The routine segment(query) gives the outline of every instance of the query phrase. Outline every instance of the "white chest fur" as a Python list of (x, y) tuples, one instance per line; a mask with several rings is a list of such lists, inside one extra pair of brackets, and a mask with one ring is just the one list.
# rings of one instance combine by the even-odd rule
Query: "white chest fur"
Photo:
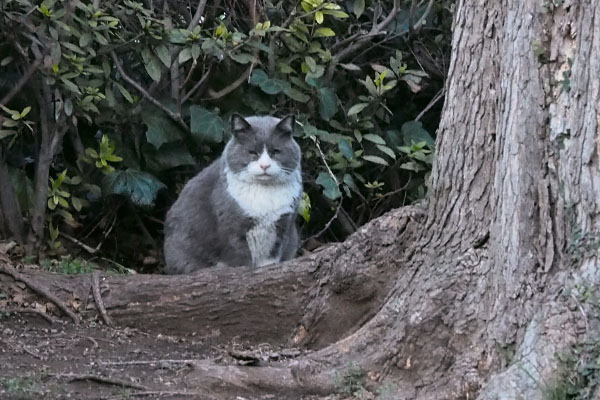
[(226, 171), (227, 191), (237, 203), (246, 215), (255, 219), (256, 224), (251, 230), (247, 232), (246, 237), (252, 257), (253, 266), (261, 266), (280, 261), (280, 254), (271, 254), (277, 238), (276, 223), (283, 214), (295, 212), (296, 203), (301, 194), (301, 183), (300, 172), (296, 171), (287, 182), (275, 185), (265, 185), (243, 181), (230, 171)]

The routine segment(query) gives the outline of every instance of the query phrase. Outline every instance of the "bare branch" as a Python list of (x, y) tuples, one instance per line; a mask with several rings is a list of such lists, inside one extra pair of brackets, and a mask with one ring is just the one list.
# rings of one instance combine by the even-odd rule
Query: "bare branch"
[(381, 35), (386, 34), (385, 29), (396, 17), (400, 10), (400, 0), (394, 0), (393, 6), (389, 13), (384, 20), (379, 23), (374, 23), (370, 32), (359, 36), (357, 40), (354, 41), (352, 45), (343, 48), (339, 53), (335, 54), (327, 72), (327, 76), (330, 80), (332, 78), (337, 64), (350, 56), (355, 52), (359, 50), (369, 43), (372, 38)]
[(207, 1), (208, 0), (199, 0), (197, 8), (195, 13), (188, 27), (188, 30), (192, 30), (199, 23), (204, 11)]
[(210, 76), (212, 71), (212, 65), (211, 65), (208, 70), (196, 84), (182, 97), (182, 103), (184, 103), (202, 86)]
[(10, 276), (17, 281), (23, 282), (31, 289), (38, 294), (46, 298), (51, 301), (62, 311), (72, 319), (75, 324), (79, 324), (79, 317), (66, 307), (66, 305), (57, 297), (51, 293), (44, 287), (40, 285), (36, 282), (25, 276), (16, 271), (16, 269), (7, 265), (3, 263), (0, 266), (0, 272)]
[(239, 87), (243, 83), (248, 79), (253, 68), (254, 64), (252, 63), (240, 77), (230, 84), (224, 88), (216, 92), (209, 89), (209, 95), (212, 100), (218, 99), (230, 93)]
[(301, 247), (302, 247), (309, 241), (313, 239), (315, 239), (319, 237), (327, 231), (335, 219), (337, 219), (339, 213), (342, 205), (342, 202), (343, 198), (340, 198), (336, 209), (334, 214), (326, 224), (323, 229), (314, 235), (313, 235), (302, 241), (300, 248)]
[(160, 109), (166, 114), (182, 128), (185, 132), (189, 132), (190, 130), (187, 124), (183, 120), (179, 114), (175, 113), (170, 110), (159, 101), (152, 96), (138, 83), (126, 74), (123, 68), (119, 62), (118, 58), (115, 52), (111, 51), (110, 53), (116, 67), (120, 74), (126, 82), (140, 92), (144, 98)]
[(40, 57), (36, 57), (35, 61), (31, 64), (25, 73), (17, 83), (0, 101), (0, 105), (6, 105), (22, 88), (26, 84), (42, 62), (44, 57), (49, 50), (47, 49), (42, 53), (41, 53)]
[(427, 105), (418, 115), (415, 119), (415, 121), (419, 121), (422, 116), (428, 111), (444, 96), (445, 92), (445, 88), (441, 88), (438, 92), (434, 97)]

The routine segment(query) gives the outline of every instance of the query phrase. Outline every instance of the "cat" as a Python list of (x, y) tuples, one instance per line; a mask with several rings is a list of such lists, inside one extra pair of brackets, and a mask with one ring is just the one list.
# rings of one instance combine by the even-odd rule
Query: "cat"
[(291, 115), (280, 119), (270, 116), (254, 116), (245, 118), (235, 113), (231, 119), (232, 137), (225, 147), (222, 155), (187, 183), (166, 216), (164, 253), (166, 264), (165, 271), (170, 274), (183, 274), (218, 265), (259, 267), (291, 259), (297, 254), (299, 238), (295, 222), (296, 212), (302, 192), (301, 169), (301, 149), (292, 137), (296, 118)]

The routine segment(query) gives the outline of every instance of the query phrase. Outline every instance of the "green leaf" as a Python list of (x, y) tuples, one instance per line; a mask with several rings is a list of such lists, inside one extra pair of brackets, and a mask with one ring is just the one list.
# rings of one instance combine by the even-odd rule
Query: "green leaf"
[(185, 48), (179, 53), (178, 60), (181, 65), (182, 64), (186, 62), (192, 58), (192, 53), (191, 48), (187, 47), (189, 48)]
[(180, 128), (169, 118), (162, 112), (153, 107), (147, 107), (141, 112), (142, 122), (147, 126), (146, 135), (146, 140), (158, 150), (163, 144), (179, 140), (181, 140)]
[(130, 168), (124, 171), (114, 171), (108, 174), (104, 177), (103, 184), (104, 193), (108, 195), (113, 194), (124, 195), (135, 205), (148, 207), (153, 206), (158, 191), (166, 186), (151, 174)]
[(9, 64), (9, 63), (13, 61), (13, 57), (12, 56), (8, 56), (4, 58), (0, 61), (0, 66), (4, 67), (5, 66)]
[(384, 139), (377, 135), (373, 134), (365, 134), (364, 136), (363, 134), (363, 139), (367, 140), (373, 143), (381, 145), (385, 145), (386, 144), (384, 140)]
[(422, 127), (422, 123), (419, 121), (408, 121), (403, 124), (401, 128), (405, 145), (409, 145), (413, 142), (411, 141), (418, 142), (424, 141), (432, 150), (435, 146), (434, 140), (427, 130)]
[(314, 72), (317, 68), (317, 64), (313, 57), (309, 56), (306, 56), (305, 59), (306, 66), (309, 68), (310, 72)]
[(72, 51), (81, 55), (85, 55), (85, 52), (80, 48), (76, 45), (68, 42), (61, 42), (61, 45), (66, 48)]
[(158, 151), (152, 146), (146, 144), (143, 148), (143, 152), (147, 167), (156, 171), (162, 172), (166, 169), (182, 166), (196, 166), (196, 161), (190, 153), (185, 144), (178, 142), (173, 143), (165, 143)]
[(229, 57), (236, 62), (242, 64), (247, 64), (251, 62), (256, 62), (257, 60), (255, 56), (251, 54), (247, 53), (240, 52), (238, 53), (229, 53)]
[(0, 129), (0, 140), (10, 136), (16, 135), (18, 133), (15, 131), (3, 129)]
[(71, 99), (69, 98), (65, 100), (64, 105), (64, 109), (65, 113), (67, 116), (71, 116), (73, 112), (73, 104)]
[(201, 53), (201, 48), (198, 44), (194, 43), (191, 48), (191, 51), (192, 57), (194, 60), (198, 59)]
[(348, 18), (349, 16), (348, 14), (342, 11), (336, 10), (323, 10), (323, 14), (331, 15), (336, 17), (339, 18)]
[(256, 86), (259, 86), (264, 82), (268, 80), (268, 76), (264, 70), (260, 69), (254, 69), (250, 78), (249, 83)]
[(315, 37), (332, 37), (336, 35), (334, 31), (332, 29), (325, 27), (321, 27), (316, 30), (314, 35), (312, 36)]
[(68, 79), (67, 79), (63, 77), (63, 78), (60, 79), (61, 81), (69, 91), (70, 91), (77, 94), (81, 94), (77, 85)]
[(388, 162), (384, 159), (378, 156), (367, 155), (363, 155), (362, 158), (370, 162), (386, 166), (389, 166)]
[(14, 120), (10, 119), (7, 119), (3, 121), (2, 126), (9, 128), (11, 128), (15, 127), (19, 125), (19, 121)]
[(102, 45), (105, 46), (109, 44), (108, 40), (105, 37), (105, 36), (98, 32), (94, 32), (94, 36), (97, 42)]
[(309, 195), (305, 192), (303, 192), (302, 197), (300, 200), (298, 207), (298, 211), (305, 221), (305, 222), (309, 222), (310, 220), (310, 214), (311, 204)]
[(294, 88), (290, 87), (289, 89), (284, 90), (284, 94), (294, 100), (302, 103), (306, 103), (310, 100), (310, 96), (309, 96)]
[(79, 39), (79, 46), (83, 48), (85, 48), (92, 40), (92, 36), (88, 33), (83, 33)]
[(171, 57), (168, 48), (163, 44), (159, 44), (155, 49), (156, 54), (165, 67), (170, 68), (171, 66)]
[(315, 182), (324, 188), (323, 192), (326, 196), (332, 200), (334, 200), (341, 197), (341, 192), (339, 189), (338, 185), (335, 181), (329, 174), (325, 172), (320, 172)]
[(177, 44), (185, 44), (191, 32), (185, 29), (173, 29), (169, 31), (168, 32), (168, 39), (170, 43)]
[(322, 24), (324, 20), (323, 12), (321, 11), (317, 11), (315, 14), (315, 19), (318, 24)]
[(350, 174), (346, 173), (343, 178), (343, 180), (344, 184), (350, 188), (352, 190), (356, 192), (359, 192), (359, 190), (353, 178)]
[(328, 121), (336, 114), (337, 110), (337, 98), (335, 90), (331, 88), (320, 88), (319, 91), (320, 98), (319, 109), (319, 113), (323, 120)]
[(365, 7), (365, 0), (355, 0), (354, 3), (353, 11), (357, 19), (358, 18), (363, 14)]
[(338, 143), (338, 146), (341, 152), (345, 158), (349, 160), (353, 158), (355, 154), (349, 141), (345, 139), (341, 139)]
[(370, 103), (359, 103), (354, 105), (349, 109), (348, 114), (348, 116), (356, 115), (366, 108), (369, 104)]
[(161, 77), (161, 72), (160, 61), (154, 56), (150, 54), (148, 57), (148, 61), (144, 63), (144, 66), (148, 74), (155, 82), (159, 82)]
[(387, 155), (391, 158), (395, 160), (396, 160), (396, 155), (393, 150), (386, 146), (382, 145), (376, 145), (377, 148), (381, 151)]
[(114, 82), (117, 87), (119, 91), (128, 102), (133, 103), (134, 103), (134, 100), (130, 93), (123, 86), (116, 82)]
[(277, 79), (268, 79), (267, 81), (263, 82), (260, 86), (263, 92), (267, 93), (272, 95), (280, 93), (285, 91), (291, 89), (291, 86), (289, 82)]
[(201, 142), (208, 142), (219, 143), (223, 141), (224, 124), (220, 116), (198, 105), (190, 105), (191, 130), (192, 134)]

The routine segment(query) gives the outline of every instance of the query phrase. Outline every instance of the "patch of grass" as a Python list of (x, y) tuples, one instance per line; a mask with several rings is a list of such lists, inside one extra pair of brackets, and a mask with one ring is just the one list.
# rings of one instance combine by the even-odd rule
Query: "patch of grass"
[(336, 378), (335, 385), (337, 389), (336, 392), (343, 395), (352, 395), (356, 396), (360, 393), (366, 391), (365, 384), (366, 384), (365, 373), (359, 366), (352, 362), (351, 361), (341, 375), (337, 373)]
[(9, 395), (11, 395), (10, 399), (39, 399), (41, 394), (40, 389), (40, 384), (38, 380), (34, 378), (28, 377), (13, 377), (11, 378), (5, 378), (0, 381), (2, 385)]
[(96, 264), (80, 258), (74, 258), (70, 255), (62, 256), (61, 259), (45, 259), (40, 262), (40, 266), (48, 271), (53, 272), (70, 275), (74, 275), (90, 273), (99, 267)]

